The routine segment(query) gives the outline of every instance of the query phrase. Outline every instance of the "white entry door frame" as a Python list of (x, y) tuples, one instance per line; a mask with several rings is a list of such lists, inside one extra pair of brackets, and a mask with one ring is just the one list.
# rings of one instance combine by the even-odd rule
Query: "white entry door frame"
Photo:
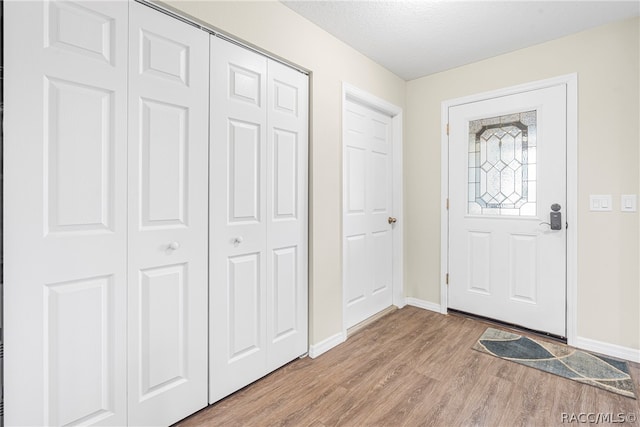
[(566, 85), (567, 101), (567, 138), (567, 199), (566, 220), (568, 224), (567, 232), (567, 269), (566, 286), (567, 292), (566, 299), (567, 303), (566, 312), (567, 340), (569, 345), (573, 345), (577, 337), (577, 232), (578, 228), (577, 219), (577, 150), (578, 146), (577, 85), (577, 73), (557, 77), (455, 99), (444, 101), (441, 106), (441, 219), (441, 296), (440, 307), (443, 314), (447, 314), (448, 304), (448, 297), (447, 281), (449, 270), (449, 213), (447, 203), (449, 197), (449, 148), (448, 135), (449, 109), (456, 106), (479, 101), (562, 85)]
[[(402, 157), (403, 135), (402, 131), (403, 121), (403, 112), (402, 108), (388, 102), (350, 84), (343, 81), (342, 110), (343, 150), (343, 204), (345, 191), (345, 171), (346, 141), (344, 135), (348, 101), (354, 102), (363, 106), (379, 111), (391, 118), (392, 171), (391, 175), (393, 196), (392, 195), (393, 216), (397, 221), (393, 226), (392, 270), (392, 304), (400, 308), (406, 304), (403, 289), (403, 196), (403, 168)], [(343, 280), (343, 338), (347, 337), (347, 304), (346, 300), (345, 259), (343, 246), (342, 262)], [(341, 228), (341, 236), (344, 236), (344, 216)]]

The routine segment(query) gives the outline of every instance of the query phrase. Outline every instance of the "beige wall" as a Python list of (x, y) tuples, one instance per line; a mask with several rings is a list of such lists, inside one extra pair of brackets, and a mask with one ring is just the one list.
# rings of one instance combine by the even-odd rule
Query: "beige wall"
[[(405, 288), (408, 295), (435, 303), (440, 303), (440, 143), (440, 110), (442, 101), (574, 72), (578, 73), (579, 120), (578, 165), (578, 283), (577, 336), (640, 350), (639, 214), (620, 212), (620, 194), (639, 194), (640, 96), (640, 19), (633, 19), (591, 30), (525, 49), (408, 82), (406, 92), (404, 163), (405, 183)], [(606, 213), (589, 212), (588, 207), (589, 194), (612, 194), (615, 211)]]
[(347, 82), (400, 107), (404, 106), (405, 82), (401, 79), (309, 22), (276, 1), (198, 1), (172, 0), (165, 3), (226, 33), (311, 71), (311, 120), (312, 124), (310, 158), (311, 199), (310, 286), (310, 343), (315, 344), (342, 331), (341, 224), (341, 152), (341, 114), (342, 81)]

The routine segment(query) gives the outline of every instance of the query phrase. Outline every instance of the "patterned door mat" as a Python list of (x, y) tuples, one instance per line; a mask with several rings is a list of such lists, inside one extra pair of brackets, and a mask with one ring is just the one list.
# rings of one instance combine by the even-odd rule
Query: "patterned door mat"
[(626, 362), (572, 348), (562, 344), (551, 343), (488, 327), (472, 348), (478, 351), (490, 354), (494, 356), (528, 366), (566, 378), (590, 385), (628, 397), (636, 399), (635, 390), (628, 366)]

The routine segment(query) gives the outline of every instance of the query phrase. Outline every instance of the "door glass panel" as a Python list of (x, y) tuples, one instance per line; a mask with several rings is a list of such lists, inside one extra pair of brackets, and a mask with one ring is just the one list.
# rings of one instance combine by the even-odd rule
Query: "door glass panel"
[(499, 215), (532, 216), (536, 215), (536, 153), (537, 115), (535, 110), (501, 116), (474, 120), (469, 122), (468, 191), (468, 215)]

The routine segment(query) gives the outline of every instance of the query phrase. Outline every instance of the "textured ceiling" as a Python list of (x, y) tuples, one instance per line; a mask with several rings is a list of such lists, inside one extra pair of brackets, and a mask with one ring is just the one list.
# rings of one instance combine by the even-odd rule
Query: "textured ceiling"
[(281, 2), (296, 12), (406, 80), (413, 79), (523, 48), (604, 24), (640, 15), (640, 0), (620, 1), (521, 1), (517, 0), (505, 1), (410, 0), (380, 1), (289, 0)]

